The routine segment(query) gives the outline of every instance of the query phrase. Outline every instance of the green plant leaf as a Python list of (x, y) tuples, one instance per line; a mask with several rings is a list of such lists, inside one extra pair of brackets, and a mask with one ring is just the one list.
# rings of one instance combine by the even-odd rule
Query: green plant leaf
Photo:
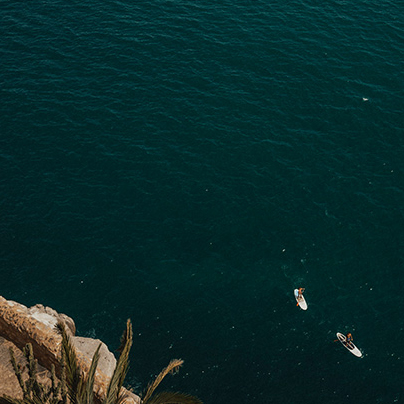
[(194, 396), (188, 394), (177, 392), (162, 392), (153, 396), (148, 402), (148, 404), (203, 404), (201, 400)]
[(68, 394), (71, 404), (82, 404), (83, 402), (82, 372), (78, 364), (77, 355), (74, 347), (69, 336), (66, 331), (64, 323), (58, 321), (56, 327), (62, 337), (62, 354), (65, 365), (66, 373), (66, 383), (68, 390)]
[(127, 374), (128, 369), (129, 365), (129, 354), (132, 344), (133, 337), (132, 326), (131, 322), (128, 318), (127, 322), (126, 329), (123, 334), (121, 339), (120, 354), (113, 374), (110, 381), (105, 399), (104, 398), (103, 404), (113, 404), (122, 402), (124, 397), (120, 394), (122, 385)]
[(94, 355), (92, 359), (91, 365), (84, 383), (86, 391), (85, 396), (86, 404), (92, 404), (94, 401), (94, 388), (95, 376), (96, 368), (97, 368), (100, 356), (100, 351), (102, 344), (100, 343), (94, 354)]
[(25, 383), (22, 378), (22, 368), (20, 364), (16, 362), (14, 351), (10, 346), (9, 350), (10, 354), (10, 361), (18, 381), (24, 397), (26, 397), (27, 393), (27, 391)]
[(155, 382), (149, 383), (149, 384), (144, 395), (143, 402), (143, 404), (146, 404), (150, 399), (154, 391), (161, 382), (165, 377), (165, 376), (169, 374), (173, 374), (177, 373), (179, 369), (182, 365), (184, 361), (180, 359), (175, 359), (171, 360), (168, 366), (161, 371), (154, 381)]
[(25, 404), (24, 400), (16, 399), (6, 395), (2, 396), (0, 396), (0, 404)]

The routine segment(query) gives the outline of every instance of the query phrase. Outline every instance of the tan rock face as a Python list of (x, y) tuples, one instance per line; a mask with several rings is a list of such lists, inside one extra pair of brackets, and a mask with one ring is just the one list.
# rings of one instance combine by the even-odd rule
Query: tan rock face
[[(102, 343), (99, 362), (96, 375), (95, 387), (96, 395), (100, 398), (105, 394), (108, 384), (116, 365), (116, 360), (114, 356), (103, 343), (99, 340), (74, 336), (76, 328), (73, 320), (69, 317), (43, 305), (36, 305), (30, 308), (15, 302), (7, 300), (0, 296), (0, 377), (1, 383), (0, 394), (8, 394), (14, 397), (19, 397), (20, 390), (9, 359), (10, 358), (8, 349), (10, 343), (20, 350), (15, 349), (18, 362), (25, 363), (21, 350), (29, 343), (33, 345), (34, 356), (43, 367), (43, 373), (54, 364), (58, 374), (59, 366), (60, 345), (62, 338), (55, 330), (55, 326), (58, 321), (64, 322), (68, 331), (71, 335), (78, 357), (79, 363), (84, 371), (88, 370), (94, 353), (100, 343)], [(131, 392), (128, 392), (127, 404), (140, 403), (140, 398)]]
[(58, 321), (62, 321), (66, 325), (66, 329), (70, 334), (74, 336), (76, 332), (76, 328), (73, 319), (64, 314), (59, 313), (50, 307), (46, 307), (40, 304), (38, 304), (28, 309), (27, 309), (29, 316), (30, 316), (40, 322), (41, 322), (49, 328), (55, 327)]
[[(25, 306), (15, 302), (7, 300), (0, 296), (0, 335), (12, 342), (21, 350), (28, 343), (32, 344), (35, 356), (40, 364), (51, 367), (51, 363), (58, 367), (58, 357), (61, 338), (55, 331), (53, 326), (50, 326), (51, 322), (50, 316), (44, 310), (41, 318), (39, 307), (34, 305), (33, 315), (31, 315), (30, 310)], [(59, 320), (55, 317), (52, 317), (53, 324)]]
[(116, 366), (116, 359), (114, 355), (109, 351), (107, 346), (99, 339), (96, 340), (91, 338), (78, 337), (74, 337), (72, 340), (79, 358), (81, 360), (84, 362), (86, 367), (90, 367), (92, 359), (97, 348), (101, 344), (100, 354), (99, 365), (97, 369), (107, 376), (108, 378), (112, 377), (114, 371)]

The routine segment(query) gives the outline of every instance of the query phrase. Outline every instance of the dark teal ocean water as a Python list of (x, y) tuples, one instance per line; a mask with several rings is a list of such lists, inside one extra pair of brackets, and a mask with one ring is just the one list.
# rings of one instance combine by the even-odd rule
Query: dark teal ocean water
[[(186, 360), (180, 374), (166, 380), (162, 388), (180, 390), (199, 396), (205, 404), (248, 403), (391, 403), (404, 401), (404, 113), (404, 3), (390, 0), (276, 0), (238, 1), (184, 0), (0, 1), (0, 295), (29, 306), (40, 302), (74, 318), (80, 335), (103, 339), (113, 350), (117, 346), (127, 318), (132, 318), (135, 336), (128, 382), (138, 391), (174, 357)], [(364, 357), (360, 360), (334, 341), (336, 332), (351, 332)], [(309, 308), (305, 313), (296, 307), (292, 289), (304, 285)]]

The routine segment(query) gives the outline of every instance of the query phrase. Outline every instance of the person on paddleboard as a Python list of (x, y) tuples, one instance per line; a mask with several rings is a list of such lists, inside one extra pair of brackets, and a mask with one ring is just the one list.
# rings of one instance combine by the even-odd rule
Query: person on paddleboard
[(345, 345), (350, 349), (352, 349), (354, 347), (353, 342), (353, 338), (351, 333), (347, 333), (345, 337), (346, 337)]
[[(303, 293), (305, 289), (306, 288), (298, 288), (297, 291), (297, 296), (296, 296), (298, 301), (299, 301), (303, 298)], [(297, 306), (299, 306), (299, 302), (297, 304)]]

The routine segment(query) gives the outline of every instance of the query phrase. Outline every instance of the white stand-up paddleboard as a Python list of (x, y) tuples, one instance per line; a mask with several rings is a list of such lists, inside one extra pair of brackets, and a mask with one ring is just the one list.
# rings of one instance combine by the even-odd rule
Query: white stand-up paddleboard
[(307, 310), (308, 306), (306, 301), (304, 297), (305, 296), (299, 296), (298, 289), (295, 289), (294, 291), (294, 295), (297, 302), (301, 309), (306, 310)]
[(338, 332), (336, 335), (337, 335), (339, 341), (354, 355), (358, 357), (362, 357), (362, 352), (351, 342), (347, 342), (346, 340), (346, 336), (343, 334)]

